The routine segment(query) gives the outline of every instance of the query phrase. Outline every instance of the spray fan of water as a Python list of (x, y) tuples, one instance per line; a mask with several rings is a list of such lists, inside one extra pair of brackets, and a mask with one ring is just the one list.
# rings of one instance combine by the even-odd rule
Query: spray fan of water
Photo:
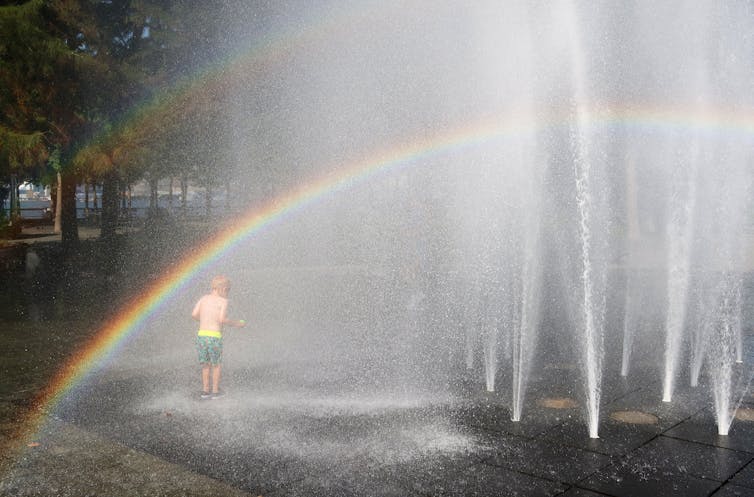
[[(578, 371), (572, 392), (582, 403), (590, 438), (599, 436), (604, 371), (617, 371), (630, 382), (635, 371), (651, 371), (662, 384), (657, 396), (670, 403), (679, 383), (705, 384), (716, 411), (719, 434), (727, 434), (749, 373), (743, 345), (748, 326), (746, 249), (751, 246), (751, 207), (754, 152), (754, 13), (749, 2), (729, 2), (724, 6), (610, 2), (597, 5), (563, 0), (553, 2), (478, 2), (460, 9), (456, 2), (383, 2), (362, 14), (330, 2), (323, 11), (345, 21), (307, 39), (282, 61), (228, 90), (239, 187), (251, 196), (281, 190), (316, 176), (337, 173), (339, 165), (394, 143), (426, 142), (425, 150), (342, 193), (322, 198), (292, 219), (242, 246), (211, 269), (233, 274), (236, 309), (253, 309), (258, 323), (267, 323), (279, 341), (269, 340), (270, 356), (294, 369), (306, 367), (309, 380), (340, 371), (347, 389), (436, 392), (465, 385), (506, 395), (512, 420), (525, 420), (530, 380), (549, 364), (563, 363)], [(280, 5), (262, 13), (282, 32), (300, 24), (311, 10)], [(482, 121), (496, 132), (473, 134), (449, 148), (448, 129), (466, 133)], [(229, 25), (240, 41), (253, 42), (243, 10)]]

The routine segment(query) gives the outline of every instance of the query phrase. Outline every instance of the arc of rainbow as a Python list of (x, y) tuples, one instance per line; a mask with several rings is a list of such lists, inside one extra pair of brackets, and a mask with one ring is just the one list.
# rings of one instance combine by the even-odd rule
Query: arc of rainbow
[(120, 117), (111, 128), (104, 129), (77, 152), (83, 155), (91, 147), (103, 140), (116, 140), (131, 128), (140, 130), (147, 135), (155, 129), (162, 129), (166, 122), (186, 116), (181, 114), (182, 109), (192, 108), (200, 102), (210, 102), (216, 107), (229, 86), (250, 84), (258, 72), (282, 62), (297, 52), (301, 47), (314, 46), (325, 42), (361, 23), (372, 22), (389, 14), (384, 3), (370, 0), (331, 12), (320, 9), (312, 9), (313, 15), (301, 26), (283, 25), (279, 31), (263, 31), (247, 45), (196, 70), (193, 74), (178, 79), (162, 90), (131, 108)]
[[(495, 140), (533, 132), (548, 126), (566, 124), (568, 120), (556, 119), (545, 122), (520, 117), (506, 121), (492, 119), (426, 139), (412, 141), (351, 164), (275, 199), (267, 205), (249, 212), (236, 222), (226, 228), (163, 276), (136, 299), (120, 310), (112, 321), (95, 334), (93, 338), (69, 359), (37, 397), (38, 412), (36, 418), (29, 420), (18, 438), (24, 440), (35, 434), (49, 411), (98, 364), (102, 361), (125, 339), (138, 329), (145, 319), (164, 304), (194, 276), (233, 247), (259, 233), (262, 229), (279, 221), (326, 195), (345, 190), (377, 174), (408, 166), (426, 158), (456, 151)], [(656, 127), (664, 122), (674, 128), (735, 128), (736, 132), (754, 137), (754, 115), (737, 115), (728, 117), (656, 112), (633, 111), (628, 113), (631, 117), (627, 124), (643, 122), (645, 126)], [(594, 115), (594, 125), (611, 125), (621, 122), (621, 115), (609, 112)]]
[(274, 200), (267, 205), (249, 212), (238, 221), (225, 228), (210, 241), (184, 259), (134, 300), (120, 310), (113, 320), (96, 333), (93, 338), (70, 357), (36, 399), (38, 413), (36, 419), (31, 419), (19, 438), (23, 440), (35, 434), (48, 412), (95, 367), (100, 363), (124, 340), (139, 328), (141, 324), (194, 276), (233, 247), (250, 238), (264, 228), (281, 220), (326, 195), (347, 189), (356, 184), (366, 181), (373, 175), (412, 164), (421, 159), (478, 144), (519, 131), (526, 131), (520, 126), (502, 125), (498, 122), (487, 122), (477, 126), (441, 135), (431, 139), (413, 141), (370, 157), (311, 182)]

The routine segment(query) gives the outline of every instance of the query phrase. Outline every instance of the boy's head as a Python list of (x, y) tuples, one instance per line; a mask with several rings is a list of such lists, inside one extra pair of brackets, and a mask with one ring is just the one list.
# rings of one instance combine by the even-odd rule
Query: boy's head
[(211, 286), (212, 290), (217, 292), (222, 295), (227, 293), (230, 288), (230, 282), (227, 277), (222, 275), (218, 275), (212, 279)]

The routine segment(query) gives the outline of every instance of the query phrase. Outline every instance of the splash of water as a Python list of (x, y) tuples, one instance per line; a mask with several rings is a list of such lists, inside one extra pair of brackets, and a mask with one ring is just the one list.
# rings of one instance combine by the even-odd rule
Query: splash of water
[(671, 195), (671, 204), (669, 220), (667, 227), (668, 253), (668, 280), (664, 378), (663, 387), (663, 402), (670, 402), (672, 398), (681, 351), (686, 314), (687, 297), (690, 282), (691, 254), (694, 229), (693, 221), (696, 198), (697, 172), (699, 166), (698, 153), (698, 146), (693, 146), (690, 161), (676, 164), (675, 170), (676, 178), (672, 185), (674, 189)]
[(631, 353), (636, 330), (637, 310), (637, 303), (639, 288), (633, 256), (634, 248), (639, 237), (638, 214), (638, 208), (636, 199), (637, 183), (635, 162), (630, 157), (626, 162), (626, 176), (628, 231), (628, 235), (626, 244), (629, 257), (626, 262), (628, 266), (623, 326), (623, 337), (621, 361), (621, 376), (626, 377), (629, 371)]
[(580, 304), (581, 322), (581, 344), (583, 352), (582, 363), (585, 379), (587, 406), (587, 424), (590, 438), (598, 438), (599, 412), (601, 389), (603, 350), (603, 332), (599, 318), (601, 302), (605, 295), (599, 295), (595, 286), (595, 275), (593, 265), (593, 230), (592, 165), (590, 155), (589, 123), (590, 119), (587, 92), (584, 79), (588, 73), (582, 45), (581, 47), (579, 22), (575, 6), (570, 2), (564, 2), (562, 5), (572, 61), (573, 103), (573, 116), (571, 128), (571, 145), (574, 153), (573, 162), (573, 176), (575, 183), (581, 270), (580, 278), (582, 299)]
[(483, 354), (485, 370), (485, 378), (486, 390), (489, 392), (495, 392), (495, 382), (497, 373), (498, 361), (497, 351), (498, 347), (498, 335), (499, 329), (495, 326), (488, 326), (485, 330), (484, 344), (483, 349)]

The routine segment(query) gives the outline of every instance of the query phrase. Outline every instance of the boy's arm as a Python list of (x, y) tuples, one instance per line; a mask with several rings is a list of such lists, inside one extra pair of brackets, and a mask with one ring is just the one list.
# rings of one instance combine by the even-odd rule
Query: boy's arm
[(203, 299), (199, 299), (196, 304), (193, 310), (191, 315), (194, 320), (200, 320), (200, 312), (201, 304)]
[(226, 324), (230, 326), (240, 328), (245, 326), (245, 320), (232, 320), (227, 318), (227, 311), (228, 303), (226, 300), (221, 307), (220, 321), (222, 324)]
[(240, 328), (245, 327), (247, 321), (243, 320), (233, 320), (225, 319), (224, 323), (234, 327)]

